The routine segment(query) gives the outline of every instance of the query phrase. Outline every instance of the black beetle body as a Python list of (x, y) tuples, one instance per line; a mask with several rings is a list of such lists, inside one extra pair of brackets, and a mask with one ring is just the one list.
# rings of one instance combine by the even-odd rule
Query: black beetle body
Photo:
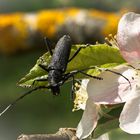
[(66, 35), (64, 35), (57, 43), (53, 53), (51, 61), (48, 67), (48, 82), (52, 91), (52, 92), (54, 95), (58, 95), (60, 91), (60, 89), (58, 83), (62, 81), (63, 77), (64, 72), (65, 73), (67, 66), (70, 54), (71, 48), (72, 45), (70, 36)]

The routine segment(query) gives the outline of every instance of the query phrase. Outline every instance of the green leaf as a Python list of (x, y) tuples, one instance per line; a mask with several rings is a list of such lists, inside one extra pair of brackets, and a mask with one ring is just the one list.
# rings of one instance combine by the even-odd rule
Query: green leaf
[(119, 117), (122, 110), (124, 104), (120, 104), (116, 105), (112, 105), (111, 111), (109, 107), (108, 111), (107, 110), (106, 108), (106, 112), (108, 112), (106, 115), (101, 116), (101, 117), (98, 122), (98, 124), (94, 131), (92, 136), (94, 137), (92, 138), (97, 138), (105, 133), (112, 131), (114, 129), (120, 128), (119, 127)]
[[(102, 67), (110, 67), (118, 65), (124, 63), (125, 61), (120, 54), (119, 49), (115, 47), (111, 47), (105, 44), (99, 44), (97, 45), (92, 45), (88, 46), (80, 51), (78, 55), (69, 63), (68, 67), (68, 71), (71, 71), (75, 69), (82, 69), (87, 68), (91, 66), (98, 66), (105, 65)], [(72, 54), (80, 47), (85, 45), (75, 45), (72, 50), (71, 52)]]
[(95, 129), (93, 138), (95, 138), (95, 139), (104, 134), (111, 131), (111, 130), (119, 128), (119, 119), (117, 118), (113, 118), (115, 119), (109, 120), (106, 122), (102, 124), (101, 124)]
[[(29, 71), (30, 72), (18, 82), (18, 85), (24, 87), (33, 87), (32, 85), (34, 81), (35, 80), (41, 77), (47, 77), (47, 72), (40, 67), (39, 64), (45, 65), (47, 67), (51, 59), (51, 57), (48, 52), (46, 53), (37, 60), (37, 62), (33, 68)], [(40, 82), (35, 82), (34, 87), (35, 87), (42, 85), (38, 83)], [(47, 84), (46, 81), (45, 84)]]
[[(76, 51), (79, 47), (83, 47), (76, 57), (69, 63), (67, 68), (66, 73), (75, 70), (80, 70), (88, 68), (92, 66), (97, 66), (99, 67), (97, 68), (87, 70), (84, 72), (95, 76), (99, 75), (101, 71), (98, 68), (112, 68), (118, 65), (125, 63), (125, 61), (120, 54), (118, 48), (114, 47), (111, 47), (105, 44), (100, 44), (96, 45), (88, 45), (90, 46), (82, 45), (76, 45), (72, 46), (70, 57), (71, 58), (72, 56)], [(48, 74), (48, 73), (37, 65), (41, 64), (46, 66), (46, 69), (49, 63), (50, 63), (51, 57), (48, 52), (39, 58), (36, 64), (30, 71), (26, 76), (19, 81), (18, 85), (24, 87), (36, 87), (42, 85), (47, 85), (48, 83), (47, 81), (43, 82), (37, 82), (39, 81), (34, 82), (34, 81), (41, 77), (42, 79), (43, 77), (47, 78)], [(76, 78), (85, 78), (85, 75), (77, 74)], [(33, 81), (34, 83), (34, 85), (33, 86)]]

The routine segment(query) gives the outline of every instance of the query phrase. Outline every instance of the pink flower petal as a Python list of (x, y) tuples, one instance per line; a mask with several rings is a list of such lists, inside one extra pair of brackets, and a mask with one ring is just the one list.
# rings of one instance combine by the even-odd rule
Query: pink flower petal
[(130, 85), (128, 81), (123, 77), (119, 75), (106, 71), (104, 72), (100, 75), (98, 75), (104, 79), (102, 80), (91, 79), (88, 84), (87, 87), (88, 98), (92, 99), (95, 103), (106, 104), (115, 104), (122, 103), (129, 99), (129, 98), (131, 94), (131, 88), (133, 88), (134, 85), (135, 87), (136, 80), (134, 79), (136, 74), (136, 71), (130, 67), (122, 65), (113, 69), (112, 71), (115, 71), (122, 74), (124, 76), (128, 78), (131, 83), (131, 87)]
[(120, 123), (120, 128), (124, 131), (131, 134), (140, 134), (140, 87), (135, 87), (137, 88), (133, 89), (134, 95), (135, 93), (135, 98), (133, 98), (126, 102), (122, 111), (119, 119)]
[(87, 99), (85, 111), (84, 112), (81, 120), (78, 125), (76, 135), (79, 139), (83, 139), (89, 136), (92, 132), (93, 131), (97, 124), (98, 118), (98, 112), (97, 105), (93, 103), (95, 102), (91, 101), (93, 100)]
[(137, 68), (140, 68), (140, 37), (140, 14), (135, 14), (137, 13), (129, 12), (131, 13), (124, 14), (122, 18), (120, 19), (118, 27), (117, 40), (119, 47), (124, 58), (127, 62)]

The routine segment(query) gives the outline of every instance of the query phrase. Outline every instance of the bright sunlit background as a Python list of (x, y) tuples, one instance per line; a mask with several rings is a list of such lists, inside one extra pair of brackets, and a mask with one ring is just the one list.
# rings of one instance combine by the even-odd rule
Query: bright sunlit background
[[(71, 85), (67, 84), (61, 87), (61, 94), (59, 97), (55, 97), (50, 93), (39, 91), (22, 100), (15, 106), (5, 113), (0, 119), (0, 140), (15, 140), (19, 135), (23, 133), (27, 134), (44, 133), (52, 133), (56, 132), (59, 128), (66, 127), (76, 127), (82, 115), (82, 111), (72, 112), (73, 103), (70, 97)], [(45, 46), (42, 39), (36, 44), (35, 44), (36, 47), (31, 46), (32, 49), (27, 49), (24, 51), (17, 51), (10, 53), (10, 51), (3, 51), (3, 46), (3, 42), (6, 44), (11, 39), (11, 36), (4, 36), (6, 32), (10, 29), (10, 25), (5, 28), (7, 29), (3, 31), (2, 29), (4, 25), (1, 26), (1, 20), (0, 23), (0, 35), (3, 40), (0, 39), (0, 110), (4, 109), (8, 104), (23, 93), (29, 90), (28, 89), (24, 89), (17, 86), (16, 83), (33, 67), (37, 60), (46, 50)], [(80, 8), (92, 9), (96, 9), (109, 12), (118, 12), (121, 10), (131, 11), (135, 11), (140, 12), (140, 0), (134, 0), (130, 1), (126, 0), (121, 1), (115, 0), (78, 0), (30, 0), (18, 1), (20, 0), (0, 0), (0, 14), (20, 12), (31, 13), (38, 12), (42, 10), (61, 8), (60, 9), (75, 7)], [(111, 140), (130, 140), (132, 139), (139, 140), (139, 135), (129, 135), (119, 130), (115, 130), (110, 134)], [(6, 50), (10, 50), (10, 47), (17, 41), (13, 40), (13, 42), (8, 44), (7, 46), (5, 45), (4, 47), (7, 47)], [(5, 21), (5, 14), (2, 18), (5, 24), (7, 24), (8, 20)], [(91, 37), (96, 39), (96, 34)], [(17, 45), (20, 47), (20, 40)], [(57, 33), (54, 38), (58, 38)], [(38, 40), (38, 36), (34, 39), (34, 40)], [(89, 42), (88, 38), (85, 42)], [(112, 21), (112, 24), (117, 24)], [(34, 44), (32, 41), (30, 45)], [(30, 39), (32, 40), (32, 34)], [(44, 33), (41, 37), (43, 38)], [(47, 23), (45, 26), (47, 27)], [(21, 47), (23, 43), (22, 41)]]

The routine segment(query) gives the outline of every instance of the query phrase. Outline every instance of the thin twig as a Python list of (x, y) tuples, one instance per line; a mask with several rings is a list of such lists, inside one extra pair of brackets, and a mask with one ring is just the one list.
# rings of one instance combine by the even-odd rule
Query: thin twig
[(78, 140), (78, 139), (75, 135), (76, 129), (72, 128), (60, 128), (58, 132), (54, 134), (37, 134), (27, 135), (23, 134), (18, 137), (17, 140)]

